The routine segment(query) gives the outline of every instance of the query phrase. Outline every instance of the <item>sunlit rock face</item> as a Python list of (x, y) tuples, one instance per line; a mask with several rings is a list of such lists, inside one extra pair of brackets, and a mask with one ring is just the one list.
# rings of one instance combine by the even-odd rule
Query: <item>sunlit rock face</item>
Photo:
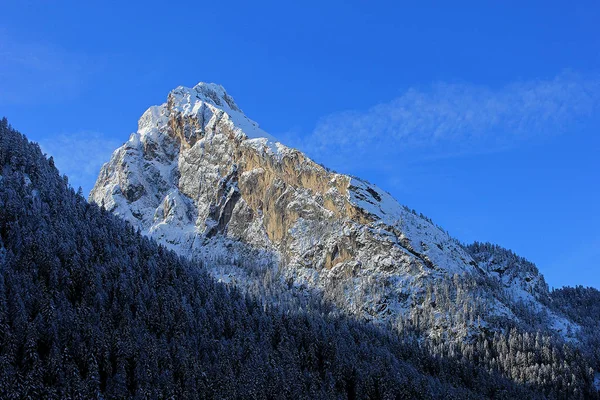
[[(183, 255), (218, 262), (234, 262), (251, 257), (275, 260), (289, 283), (331, 293), (342, 308), (370, 319), (384, 320), (411, 313), (423, 304), (432, 304), (425, 288), (441, 280), (451, 280), (456, 275), (491, 276), (499, 273), (482, 254), (476, 261), (463, 246), (427, 219), (402, 206), (385, 191), (361, 179), (329, 171), (299, 151), (285, 146), (259, 128), (255, 122), (246, 117), (221, 85), (201, 83), (192, 88), (179, 87), (172, 91), (164, 104), (149, 108), (140, 118), (138, 128), (103, 167), (89, 199), (125, 219), (143, 232)], [(518, 280), (517, 292), (535, 302), (548, 295), (544, 280), (534, 267), (525, 278), (504, 272), (498, 284), (508, 286)], [(487, 314), (511, 318), (510, 304), (503, 297), (489, 295)], [(511, 265), (502, 265), (505, 272)]]

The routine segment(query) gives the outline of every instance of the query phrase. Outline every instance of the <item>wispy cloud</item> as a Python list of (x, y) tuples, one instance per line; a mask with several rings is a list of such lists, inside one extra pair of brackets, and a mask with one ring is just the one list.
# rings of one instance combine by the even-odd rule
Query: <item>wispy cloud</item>
[(321, 119), (309, 139), (301, 146), (317, 159), (335, 167), (354, 162), (358, 158), (381, 164), (402, 157), (443, 157), (500, 150), (510, 148), (526, 141), (552, 135), (562, 134), (592, 117), (600, 111), (600, 77), (586, 77), (573, 73), (563, 73), (552, 79), (515, 82), (499, 88), (493, 88), (465, 83), (437, 83), (427, 87), (409, 89), (401, 96), (389, 102), (377, 105), (365, 111), (350, 111), (334, 114)]
[(54, 158), (55, 163), (61, 174), (68, 175), (70, 184), (76, 188), (80, 185), (86, 195), (91, 191), (103, 163), (110, 159), (112, 152), (122, 144), (118, 141), (107, 137), (99, 133), (93, 132), (82, 132), (74, 134), (61, 134), (45, 140), (40, 140), (40, 145), (43, 151)]
[(86, 80), (98, 67), (98, 60), (91, 60), (88, 55), (76, 54), (49, 43), (24, 41), (9, 35), (6, 31), (0, 30), (0, 105), (30, 105), (51, 103), (75, 97), (79, 94)]

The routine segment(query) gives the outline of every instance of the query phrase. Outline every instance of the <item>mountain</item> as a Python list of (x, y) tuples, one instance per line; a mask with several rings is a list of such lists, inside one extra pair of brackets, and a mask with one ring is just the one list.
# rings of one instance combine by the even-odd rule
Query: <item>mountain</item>
[[(470, 357), (443, 355), (409, 335), (401, 335), (340, 314), (326, 304), (308, 297), (301, 307), (282, 308), (256, 301), (232, 286), (217, 282), (206, 273), (212, 266), (193, 263), (140, 234), (128, 223), (87, 201), (69, 186), (67, 176), (60, 176), (51, 157), (47, 160), (37, 144), (30, 142), (3, 119), (0, 123), (0, 399), (25, 399), (222, 398), (340, 398), (458, 399), (475, 398), (543, 398), (545, 393), (576, 396), (593, 395), (581, 373), (582, 361), (549, 346), (542, 347), (556, 359), (546, 368), (565, 383), (534, 386), (519, 384), (475, 363)], [(507, 352), (526, 346), (514, 335), (506, 342)]]
[(423, 348), (444, 359), (458, 358), (541, 392), (552, 398), (567, 389), (571, 398), (594, 396), (600, 369), (600, 353), (586, 345), (599, 343), (593, 321), (600, 320), (600, 316), (577, 318), (570, 294), (554, 295), (533, 263), (499, 246), (488, 243), (462, 244), (426, 217), (398, 203), (389, 193), (366, 181), (329, 170), (297, 150), (284, 145), (260, 129), (257, 123), (248, 118), (221, 85), (200, 83), (192, 88), (179, 87), (170, 92), (164, 104), (150, 107), (139, 120), (138, 128), (103, 167), (88, 199), (130, 223), (136, 229), (199, 266), (203, 265), (216, 280), (243, 291), (265, 306), (275, 306), (289, 311), (310, 309), (311, 304), (332, 304), (337, 312), (369, 322), (393, 336), (410, 337)]
[(314, 162), (301, 152), (279, 143), (245, 115), (223, 87), (215, 84), (200, 83), (193, 88), (179, 87), (170, 92), (165, 103), (148, 109), (139, 120), (138, 129), (102, 168), (89, 199), (129, 222), (144, 233), (185, 257), (216, 262), (222, 267), (213, 272), (220, 279), (247, 286), (250, 278), (242, 264), (275, 264), (289, 287), (318, 291), (341, 308), (361, 317), (395, 325), (427, 320), (421, 327), (431, 336), (463, 338), (477, 334), (483, 329), (499, 330), (501, 325), (517, 326), (534, 331), (540, 329), (573, 341), (580, 326), (552, 308), (547, 285), (535, 265), (501, 248), (479, 244), (464, 246), (427, 218), (401, 205), (387, 192), (361, 179), (331, 171)]
[[(598, 344), (594, 303), (598, 291), (568, 288), (550, 293), (530, 285), (537, 273), (535, 266), (501, 247), (479, 243), (455, 248), (473, 259), (473, 272), (449, 275), (443, 265), (427, 264), (435, 273), (414, 277), (409, 298), (399, 298), (409, 309), (380, 309), (369, 315), (369, 300), (385, 304), (387, 289), (380, 284), (385, 271), (372, 270), (373, 278), (356, 278), (366, 305), (354, 306), (347, 285), (350, 276), (310, 281), (284, 263), (284, 253), (268, 241), (261, 246), (229, 235), (239, 198), (225, 222), (212, 231), (209, 222), (200, 234), (194, 226), (191, 236), (197, 240), (183, 258), (159, 244), (126, 221), (89, 202), (69, 186), (67, 176), (60, 176), (51, 157), (47, 160), (36, 143), (31, 143), (4, 120), (0, 120), (0, 398), (387, 398), (598, 398), (597, 357), (580, 344)], [(175, 217), (155, 229), (185, 238), (185, 226), (171, 223), (182, 220), (180, 201), (186, 201), (193, 218), (193, 203), (172, 189), (162, 215)], [(552, 331), (550, 313), (561, 316), (580, 326), (573, 338)], [(496, 319), (482, 307), (487, 299), (515, 306), (513, 316)], [(362, 224), (371, 231), (390, 232), (392, 228), (372, 221)], [(337, 269), (336, 256), (330, 255), (333, 265), (313, 272), (318, 275)], [(213, 215), (226, 215), (227, 205), (209, 207)], [(165, 189), (138, 185), (139, 201), (148, 191)], [(536, 303), (515, 302), (513, 297), (528, 294)], [(231, 199), (239, 186), (232, 184), (225, 198)], [(163, 243), (181, 252), (180, 242)], [(129, 173), (127, 181), (146, 179)]]

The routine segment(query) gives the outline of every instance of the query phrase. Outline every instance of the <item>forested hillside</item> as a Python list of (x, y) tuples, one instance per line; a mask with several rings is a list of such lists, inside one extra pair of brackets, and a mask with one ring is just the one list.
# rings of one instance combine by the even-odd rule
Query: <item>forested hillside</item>
[[(596, 371), (600, 371), (600, 291), (590, 287), (577, 286), (573, 288), (566, 287), (552, 291), (551, 296), (556, 307), (575, 321), (582, 326), (580, 335), (582, 343), (582, 347), (592, 361), (594, 367)], [(596, 383), (600, 386), (600, 378)]]
[[(205, 271), (209, 266), (193, 264), (136, 232), (131, 226), (77, 194), (35, 143), (30, 143), (3, 119), (0, 123), (0, 399), (42, 398), (57, 399), (80, 398), (423, 398), (592, 398), (592, 371), (570, 346), (560, 350), (548, 340), (515, 332), (477, 339), (460, 347), (419, 340), (418, 324), (399, 332), (348, 318), (316, 297), (302, 309), (279, 308), (256, 300), (249, 294), (213, 281)], [(529, 381), (536, 374), (544, 379)]]

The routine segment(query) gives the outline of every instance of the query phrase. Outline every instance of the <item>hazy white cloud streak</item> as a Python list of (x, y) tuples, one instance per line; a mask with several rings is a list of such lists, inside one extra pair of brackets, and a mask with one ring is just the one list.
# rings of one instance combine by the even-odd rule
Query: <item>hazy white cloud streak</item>
[(600, 111), (600, 79), (596, 77), (585, 77), (572, 73), (564, 73), (553, 79), (515, 82), (500, 88), (492, 88), (462, 83), (438, 83), (425, 88), (411, 89), (392, 101), (377, 105), (365, 111), (350, 111), (333, 114), (320, 120), (304, 148), (318, 160), (326, 163), (333, 162), (334, 166), (355, 161), (359, 157), (378, 163), (392, 161), (399, 156), (439, 157), (501, 150), (515, 146), (525, 141), (565, 133), (591, 118)]

